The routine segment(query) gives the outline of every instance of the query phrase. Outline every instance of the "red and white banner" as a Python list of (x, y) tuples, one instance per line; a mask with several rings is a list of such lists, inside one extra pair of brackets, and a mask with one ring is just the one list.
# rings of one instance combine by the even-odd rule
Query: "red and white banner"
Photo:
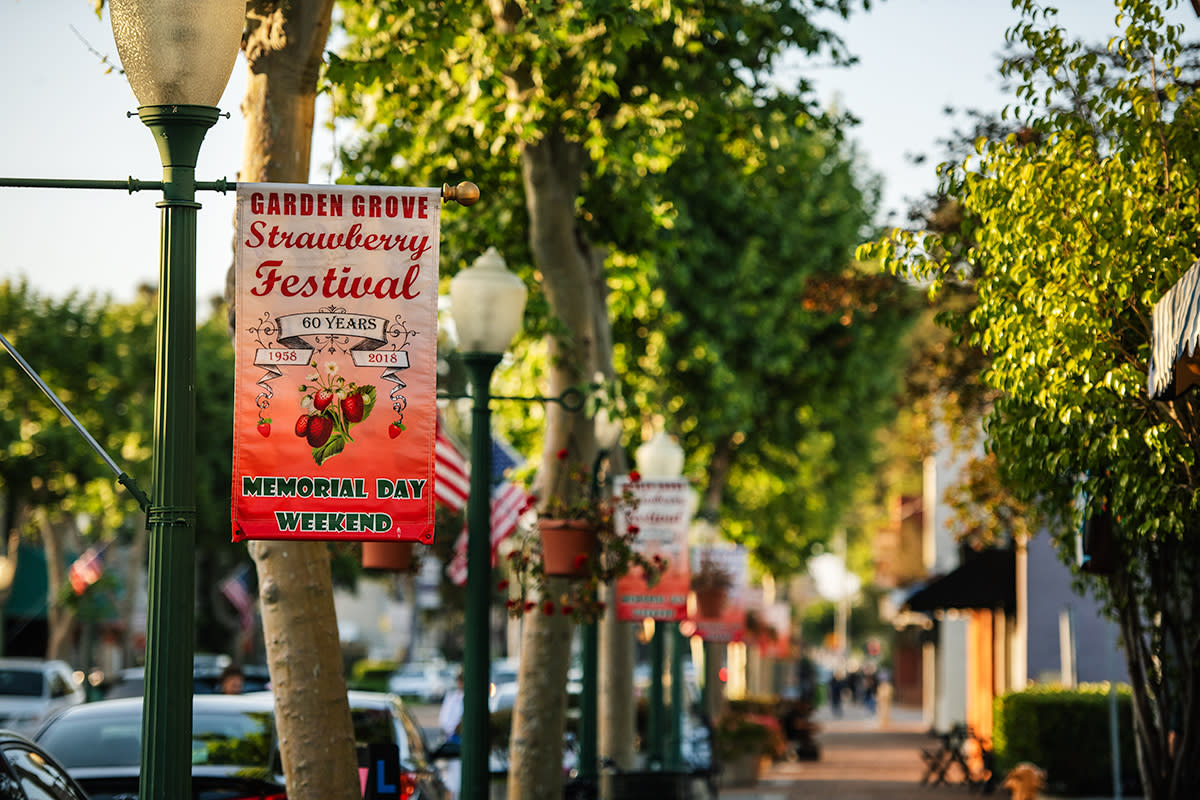
[(636, 525), (639, 530), (633, 545), (642, 555), (651, 558), (657, 555), (667, 562), (659, 581), (650, 587), (638, 566), (615, 581), (615, 595), (617, 618), (622, 621), (635, 621), (649, 618), (662, 621), (685, 620), (689, 587), (688, 534), (694, 504), (690, 487), (684, 479), (642, 479), (631, 483), (626, 476), (615, 480), (615, 491), (618, 495), (630, 490), (639, 499), (636, 510), (618, 519), (622, 532), (630, 525)]
[(238, 183), (237, 196), (235, 382), (232, 522), (234, 539), (378, 540), (433, 541), (437, 305), (441, 196), (437, 188), (391, 188)]

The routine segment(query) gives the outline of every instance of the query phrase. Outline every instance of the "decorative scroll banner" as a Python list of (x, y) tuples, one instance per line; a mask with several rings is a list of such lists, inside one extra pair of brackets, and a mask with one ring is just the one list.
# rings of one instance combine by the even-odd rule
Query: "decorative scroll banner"
[(668, 563), (656, 585), (650, 587), (638, 567), (616, 580), (615, 589), (617, 619), (623, 621), (635, 621), (649, 618), (662, 621), (679, 621), (686, 617), (689, 576), (688, 553), (688, 532), (694, 505), (690, 487), (684, 479), (644, 479), (631, 483), (626, 476), (615, 481), (615, 492), (631, 491), (639, 498), (636, 510), (619, 520), (623, 530), (632, 523), (640, 528), (634, 546), (643, 555), (650, 558), (658, 555)]
[(232, 525), (234, 539), (433, 541), (433, 459), (436, 417), (437, 294), (441, 190), (436, 188), (390, 188), (238, 183), (237, 197), (235, 392)]

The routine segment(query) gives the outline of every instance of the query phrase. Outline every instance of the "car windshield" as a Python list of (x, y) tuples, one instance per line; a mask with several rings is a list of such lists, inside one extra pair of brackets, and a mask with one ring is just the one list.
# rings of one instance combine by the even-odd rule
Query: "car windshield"
[(0, 696), (13, 696), (40, 697), (43, 693), (43, 677), (40, 670), (3, 669), (0, 672)]
[[(39, 743), (55, 755), (66, 768), (122, 766), (137, 766), (140, 762), (141, 719), (136, 711), (132, 714), (114, 715), (91, 725), (74, 722), (68, 717), (46, 729), (39, 738)], [(194, 715), (191, 748), (192, 764), (255, 766), (264, 767), (269, 764), (272, 744), (272, 713), (265, 711), (244, 711), (235, 713), (212, 713), (198, 712)]]

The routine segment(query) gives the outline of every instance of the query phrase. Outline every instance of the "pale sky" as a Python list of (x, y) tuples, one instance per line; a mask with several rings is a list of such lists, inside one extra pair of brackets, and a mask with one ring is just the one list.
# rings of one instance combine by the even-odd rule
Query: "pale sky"
[[(852, 134), (868, 167), (884, 176), (886, 209), (902, 210), (905, 199), (935, 187), (934, 162), (912, 168), (904, 156), (915, 151), (941, 157), (937, 141), (948, 136), (952, 125), (940, 113), (945, 105), (997, 110), (1011, 99), (1001, 95), (995, 68), (1005, 29), (1018, 19), (1007, 0), (874, 0), (872, 10), (835, 26), (861, 62), (850, 70), (821, 69), (810, 73), (822, 101), (852, 110), (863, 122)], [(6, 123), (0, 128), (0, 176), (159, 180), (162, 168), (150, 134), (131, 113), (137, 104), (122, 76), (106, 73), (102, 58), (118, 63), (107, 16), (97, 19), (88, 0), (0, 0), (0, 29), (7, 33), (8, 45), (0, 50), (0, 101)], [(41, 292), (59, 297), (73, 290), (110, 294), (128, 300), (141, 282), (157, 283), (159, 229), (158, 192), (138, 192), (0, 188), (0, 278), (24, 276)], [(231, 256), (234, 205), (232, 195), (199, 193), (197, 283), (201, 309), (209, 296), (220, 295)], [(232, 114), (208, 132), (196, 172), (198, 180), (235, 179), (241, 156), (242, 121), (239, 106), (245, 83), (245, 63), (240, 57), (219, 107)], [(1115, 32), (1113, 7), (1104, 0), (1063, 0), (1062, 20), (1069, 30), (1103, 41)], [(318, 134), (314, 147), (312, 183), (326, 183), (333, 148), (329, 136)], [(1186, 2), (1171, 17), (1200, 31), (1200, 22)]]

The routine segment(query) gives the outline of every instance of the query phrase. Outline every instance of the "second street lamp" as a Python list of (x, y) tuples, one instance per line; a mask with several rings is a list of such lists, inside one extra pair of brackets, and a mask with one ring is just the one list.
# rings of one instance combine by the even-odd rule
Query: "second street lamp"
[(488, 764), (488, 706), (491, 569), (490, 485), (491, 481), (490, 386), (492, 372), (519, 329), (528, 289), (510, 272), (495, 248), (490, 248), (470, 267), (461, 271), (450, 282), (451, 305), (462, 358), (468, 372), (473, 400), (470, 442), (470, 486), (468, 503), (467, 590), (464, 654), (464, 701), (462, 725), (462, 798), (488, 798), (490, 779)]
[(195, 165), (205, 133), (219, 118), (217, 104), (232, 72), (245, 22), (245, 0), (214, 0), (205, 4), (182, 0), (110, 0), (113, 32), (122, 64), (139, 105), (138, 116), (155, 136), (163, 168), (159, 294), (154, 423), (152, 503), (148, 511), (149, 541), (145, 697), (139, 796), (148, 800), (191, 796), (191, 682), (194, 630), (195, 495), (192, 468), (195, 450), (196, 240)]

